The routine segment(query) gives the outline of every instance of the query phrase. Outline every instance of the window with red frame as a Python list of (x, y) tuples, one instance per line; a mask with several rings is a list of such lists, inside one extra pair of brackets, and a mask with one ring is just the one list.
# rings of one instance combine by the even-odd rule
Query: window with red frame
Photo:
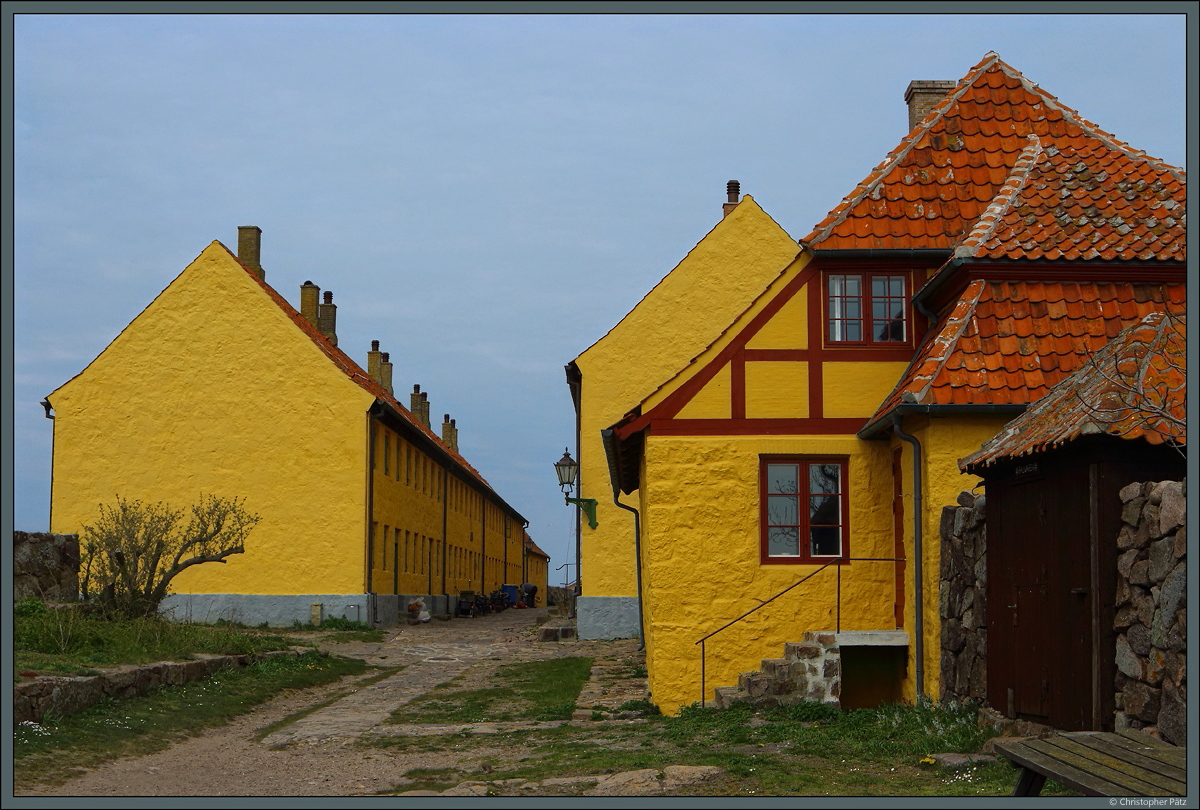
[(854, 343), (872, 345), (905, 343), (909, 341), (907, 276), (902, 274), (868, 273), (830, 274), (826, 277), (828, 340), (834, 343)]
[(814, 458), (782, 458), (764, 457), (760, 463), (761, 518), (761, 561), (765, 563), (824, 563), (848, 556), (847, 510), (848, 502), (846, 489), (847, 463), (846, 459)]

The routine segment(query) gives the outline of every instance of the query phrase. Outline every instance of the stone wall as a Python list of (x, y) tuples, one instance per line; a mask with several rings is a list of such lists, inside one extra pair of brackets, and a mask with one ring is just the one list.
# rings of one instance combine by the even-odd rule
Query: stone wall
[(120, 699), (146, 694), (162, 686), (184, 684), (207, 677), (226, 667), (242, 668), (257, 660), (277, 656), (299, 656), (300, 650), (293, 649), (253, 654), (216, 655), (196, 654), (195, 660), (179, 662), (161, 662), (140, 666), (126, 665), (93, 676), (36, 676), (29, 672), (14, 684), (13, 710), (15, 723), (39, 723), (47, 717), (61, 717), (79, 712), (106, 698)]
[(942, 704), (972, 700), (983, 702), (986, 697), (986, 549), (985, 496), (962, 491), (955, 506), (943, 507), (940, 525), (941, 544), (939, 594), (939, 612), (941, 627), (940, 700)]
[(1142, 729), (1173, 744), (1186, 744), (1186, 482), (1166, 482), (1132, 483), (1121, 490), (1123, 525), (1117, 539), (1119, 554), (1115, 625), (1116, 632), (1116, 728)]
[(78, 536), (14, 531), (12, 558), (14, 580), (13, 584), (14, 600), (32, 598), (48, 601), (61, 601), (74, 600), (78, 597), (79, 581), (80, 550)]

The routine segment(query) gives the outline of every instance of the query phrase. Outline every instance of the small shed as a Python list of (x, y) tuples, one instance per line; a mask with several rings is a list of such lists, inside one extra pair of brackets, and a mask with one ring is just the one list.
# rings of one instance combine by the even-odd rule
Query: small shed
[(1186, 347), (1184, 318), (1155, 313), (1117, 335), (1084, 366), (1064, 380), (975, 454), (959, 462), (962, 470), (984, 477), (987, 495), (987, 703), (1007, 716), (1039, 722), (1064, 730), (1112, 730), (1114, 722), (1115, 633), (1114, 629), (1117, 547), (1122, 505), (1118, 492), (1129, 483), (1185, 477), (1186, 409)]

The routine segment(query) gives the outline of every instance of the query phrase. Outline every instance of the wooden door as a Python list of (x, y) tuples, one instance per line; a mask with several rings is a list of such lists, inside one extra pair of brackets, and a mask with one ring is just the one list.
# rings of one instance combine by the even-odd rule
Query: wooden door
[(1091, 591), (1093, 559), (1091, 541), (1088, 476), (1086, 466), (1044, 473), (1031, 463), (1006, 482), (988, 486), (988, 702), (1006, 714), (1068, 730), (1085, 730), (1093, 727), (1093, 632)]

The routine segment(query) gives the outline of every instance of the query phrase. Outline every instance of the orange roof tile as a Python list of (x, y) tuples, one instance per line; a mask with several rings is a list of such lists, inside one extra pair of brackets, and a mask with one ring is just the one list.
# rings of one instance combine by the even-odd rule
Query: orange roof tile
[(974, 229), (992, 226), (976, 235), (972, 255), (1005, 258), (1099, 258), (1183, 259), (1185, 173), (1134, 149), (1090, 123), (990, 52), (801, 243), (819, 249), (951, 249)]
[[(947, 405), (1029, 404), (1035, 401), (1107, 343), (1110, 324), (1122, 330), (1155, 311), (1184, 315), (1183, 284), (1160, 285), (1105, 282), (1082, 282), (988, 281), (975, 279), (929, 332), (899, 383), (868, 422), (866, 433), (900, 404)], [(1113, 304), (1123, 296), (1137, 299), (1132, 312)]]
[(1166, 442), (1186, 445), (1186, 317), (1155, 312), (1128, 327), (1077, 370), (1059, 382), (1053, 389), (978, 451), (959, 462), (960, 470), (971, 471), (1008, 459), (1042, 452), (1087, 434), (1106, 434), (1126, 439), (1142, 438), (1154, 445)]
[(471, 477), (475, 479), (501, 502), (506, 504), (478, 471), (422, 422), (418, 419), (378, 382), (320, 332), (281, 295), (254, 271), (247, 267), (235, 254), (222, 244), (233, 259), (246, 270), (250, 277), (260, 285), (268, 295), (306, 336), (351, 380), (391, 408), (413, 428), (430, 440), (458, 466)]

